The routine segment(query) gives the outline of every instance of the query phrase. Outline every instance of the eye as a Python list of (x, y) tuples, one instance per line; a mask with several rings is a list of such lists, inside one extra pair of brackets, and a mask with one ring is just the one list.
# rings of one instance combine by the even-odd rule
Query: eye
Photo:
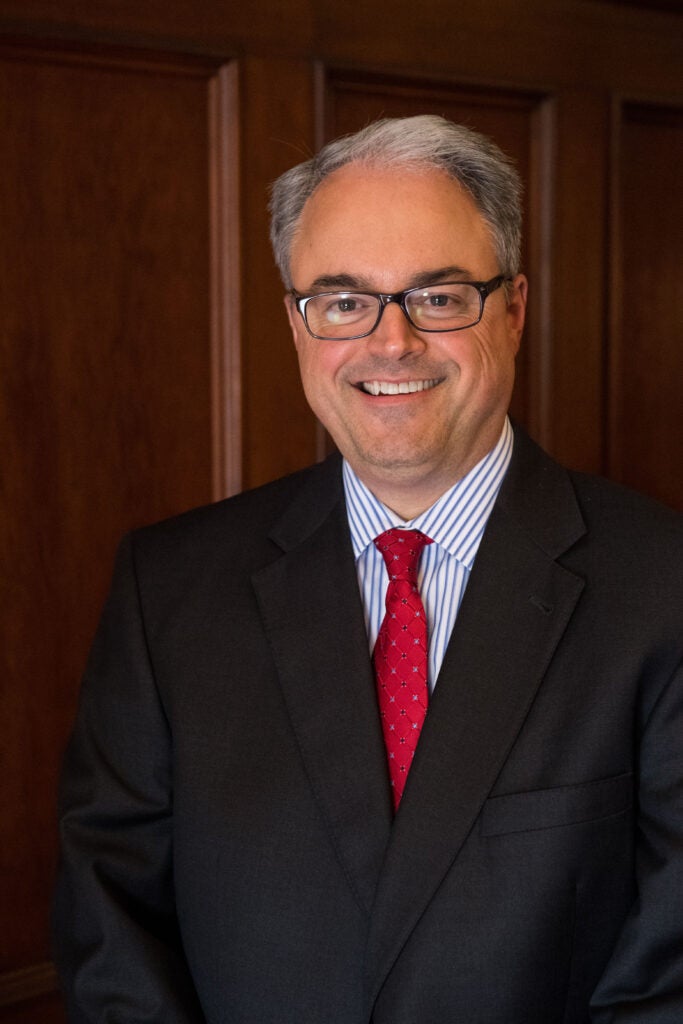
[(409, 299), (411, 313), (416, 319), (426, 321), (436, 321), (443, 325), (458, 327), (466, 320), (476, 319), (479, 302), (479, 297), (475, 288), (468, 283), (450, 283), (418, 290), (411, 293)]
[(449, 289), (448, 291), (437, 291), (425, 290), (411, 295), (411, 306), (417, 314), (426, 317), (450, 315), (457, 314), (462, 305), (462, 297)]
[(457, 305), (460, 300), (458, 296), (442, 293), (435, 294), (429, 293), (426, 297), (426, 304), (433, 308), (445, 308), (449, 306)]
[(355, 323), (369, 315), (374, 315), (376, 300), (371, 296), (367, 296), (360, 293), (337, 293), (321, 295), (315, 299), (315, 308), (317, 313), (326, 321), (331, 324), (348, 323)]
[(339, 300), (330, 308), (338, 310), (337, 311), (341, 314), (351, 313), (355, 311), (357, 307), (357, 300), (352, 297), (347, 297)]

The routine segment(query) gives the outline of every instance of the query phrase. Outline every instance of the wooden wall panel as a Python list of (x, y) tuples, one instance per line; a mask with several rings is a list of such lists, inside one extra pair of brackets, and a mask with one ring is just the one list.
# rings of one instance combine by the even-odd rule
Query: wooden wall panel
[(560, 92), (554, 102), (557, 133), (551, 186), (554, 193), (554, 226), (550, 258), (554, 271), (549, 317), (552, 327), (552, 343), (549, 361), (550, 432), (546, 439), (549, 450), (563, 463), (577, 469), (598, 473), (604, 471), (604, 436), (605, 346), (608, 307), (605, 279), (608, 214), (608, 167), (610, 147), (610, 107), (608, 94), (577, 88)]
[(63, 1024), (64, 1014), (60, 998), (55, 995), (58, 984), (56, 971), (53, 963), (45, 961), (12, 971), (2, 973), (0, 991), (0, 1020), (11, 1020), (12, 1024), (24, 1024), (24, 1022), (40, 1022), (40, 1024)]
[(295, 351), (283, 303), (284, 288), (275, 266), (269, 244), (268, 189), (274, 179), (298, 161), (310, 156), (314, 134), (314, 96), (311, 63), (303, 61), (267, 61), (254, 57), (243, 61), (244, 104), (242, 110), (244, 152), (242, 205), (244, 218), (242, 296), (244, 315), (244, 369), (242, 381), (244, 412), (244, 487), (254, 486), (311, 463), (319, 455), (316, 422), (306, 403), (300, 383)]
[(547, 115), (547, 100), (544, 95), (521, 90), (467, 86), (454, 82), (440, 82), (401, 76), (373, 76), (330, 70), (324, 79), (324, 92), (322, 133), (325, 140), (356, 130), (378, 117), (408, 116), (425, 113), (438, 114), (467, 125), (491, 137), (513, 158), (525, 184), (523, 269), (532, 279), (527, 327), (517, 362), (517, 376), (512, 406), (512, 414), (542, 442), (546, 428), (540, 411), (549, 403), (542, 395), (548, 381), (544, 376), (545, 353), (550, 343), (547, 321), (543, 315), (543, 294), (539, 287), (549, 285), (541, 242), (550, 232), (549, 216), (548, 177), (540, 171), (549, 163), (552, 144), (552, 124)]
[(680, 91), (681, 52), (683, 48), (680, 15), (650, 12), (647, 0), (639, 0), (638, 6), (622, 11), (610, 0), (480, 0), (476, 3), (454, 3), (450, 0), (429, 0), (419, 4), (411, 0), (394, 0), (391, 6), (381, 3), (341, 4), (333, 0), (317, 0), (315, 30), (316, 54), (332, 65), (415, 75), (428, 74), (437, 79), (456, 74), (461, 81), (502, 87), (550, 88), (560, 90), (581, 88), (598, 94), (613, 90)]
[(683, 511), (683, 287), (683, 198), (680, 169), (683, 164), (683, 107), (626, 102), (620, 106), (616, 123), (614, 229), (610, 283), (614, 297), (610, 350), (611, 367), (609, 393), (609, 469), (612, 475), (626, 484), (649, 493)]
[(210, 312), (213, 497), (217, 499), (236, 493), (242, 488), (242, 354), (241, 267), (239, 191), (240, 187), (239, 76), (237, 63), (233, 61), (220, 67), (208, 82), (208, 113), (209, 147), (208, 155), (210, 262)]
[(0, 136), (3, 141), (3, 172), (0, 182), (2, 218), (0, 364), (0, 433), (4, 460), (0, 486), (0, 605), (3, 611), (0, 670), (3, 765), (0, 788), (3, 840), (0, 846), (0, 1005), (43, 990), (50, 980), (46, 921), (55, 862), (55, 787), (62, 747), (73, 716), (78, 683), (108, 580), (115, 543), (124, 529), (211, 499), (213, 464), (210, 316), (209, 94), (218, 69), (215, 62), (93, 51), (4, 48), (0, 62)]

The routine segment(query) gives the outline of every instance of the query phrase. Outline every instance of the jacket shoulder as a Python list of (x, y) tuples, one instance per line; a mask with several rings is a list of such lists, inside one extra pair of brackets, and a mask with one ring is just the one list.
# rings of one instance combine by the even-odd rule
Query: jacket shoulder
[(277, 547), (270, 538), (271, 533), (287, 511), (298, 502), (320, 507), (332, 505), (343, 492), (340, 458), (332, 455), (323, 462), (225, 499), (190, 510), (157, 523), (137, 529), (128, 538), (137, 559), (158, 564), (171, 563), (190, 563), (197, 566), (220, 557), (222, 552), (231, 559), (234, 566), (246, 558), (253, 567), (261, 560), (268, 561)]
[(650, 538), (660, 546), (664, 543), (678, 545), (679, 552), (683, 543), (683, 514), (650, 497), (617, 483), (595, 475), (568, 471), (582, 512), (589, 527), (600, 530), (615, 536), (620, 536), (641, 548)]
[(661, 567), (667, 576), (673, 569), (683, 579), (683, 515), (651, 498), (605, 478), (564, 468), (516, 426), (513, 459), (501, 492), (501, 505), (550, 552), (573, 550), (592, 551), (591, 558), (597, 557), (597, 551), (605, 558)]

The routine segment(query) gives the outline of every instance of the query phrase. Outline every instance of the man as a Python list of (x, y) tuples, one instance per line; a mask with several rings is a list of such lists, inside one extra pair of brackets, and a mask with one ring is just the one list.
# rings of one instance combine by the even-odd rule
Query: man
[(381, 122), (334, 144), (277, 181), (272, 200), (274, 249), (288, 290), (285, 300), (307, 398), (342, 454), (285, 480), (137, 533), (123, 543), (110, 597), (89, 664), (62, 789), (63, 861), (56, 908), (59, 954), (73, 1021), (256, 1024), (677, 1024), (683, 1021), (683, 533), (679, 516), (610, 484), (563, 470), (506, 420), (528, 289), (519, 261), (519, 183), (507, 160), (488, 140), (436, 117)]

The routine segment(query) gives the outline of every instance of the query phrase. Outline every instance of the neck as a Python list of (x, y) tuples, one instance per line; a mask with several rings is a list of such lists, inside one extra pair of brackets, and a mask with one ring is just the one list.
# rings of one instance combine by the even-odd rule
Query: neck
[(358, 477), (380, 502), (405, 521), (411, 521), (431, 507), (452, 487), (467, 475), (495, 446), (503, 426), (492, 432), (470, 451), (467, 457), (445, 459), (436, 465), (410, 465), (373, 463), (365, 459), (361, 461), (347, 456), (349, 463)]
[(402, 480), (400, 471), (394, 471), (388, 479), (381, 474), (362, 472), (353, 467), (359, 477), (378, 500), (404, 521), (411, 521), (435, 504), (441, 496), (453, 486), (475, 466), (478, 459), (456, 473), (436, 479), (424, 479), (417, 482), (411, 473), (411, 479)]

